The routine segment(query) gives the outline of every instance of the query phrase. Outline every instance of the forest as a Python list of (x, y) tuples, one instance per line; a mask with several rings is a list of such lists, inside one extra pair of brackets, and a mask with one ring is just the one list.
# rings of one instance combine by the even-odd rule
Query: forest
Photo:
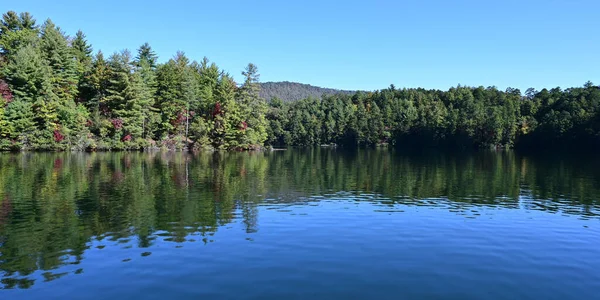
[(145, 149), (200, 150), (204, 149), (247, 150), (289, 146), (336, 145), (347, 147), (367, 147), (387, 145), (402, 148), (427, 147), (478, 148), (534, 148), (575, 147), (590, 149), (600, 148), (600, 87), (588, 82), (581, 87), (521, 91), (509, 87), (504, 92), (494, 87), (455, 86), (446, 91), (389, 87), (380, 91), (331, 94), (288, 102), (276, 97), (266, 99), (261, 97), (258, 68), (250, 62), (243, 72), (243, 82), (237, 84), (231, 75), (206, 58), (196, 62), (180, 52), (162, 64), (149, 44), (143, 44), (133, 53), (127, 50), (108, 55), (94, 50), (82, 31), (70, 37), (50, 20), (38, 24), (31, 14), (10, 11), (3, 14), (0, 26), (0, 150), (141, 150)]
[(323, 96), (327, 96), (339, 94), (344, 94), (353, 95), (356, 91), (341, 90), (335, 89), (318, 87), (307, 84), (305, 84), (294, 82), (282, 81), (284, 82), (268, 82), (260, 83), (260, 96), (265, 99), (279, 98), (285, 102), (291, 102), (300, 100), (311, 97), (316, 98), (322, 98)]

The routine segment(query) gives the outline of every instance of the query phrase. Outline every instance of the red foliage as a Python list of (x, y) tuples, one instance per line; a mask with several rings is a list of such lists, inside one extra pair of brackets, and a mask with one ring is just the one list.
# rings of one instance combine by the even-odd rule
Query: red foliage
[(60, 142), (64, 140), (64, 136), (61, 134), (59, 130), (54, 130), (54, 134), (53, 132), (55, 142)]
[(63, 163), (62, 159), (55, 159), (53, 165), (53, 169), (56, 170), (60, 170), (62, 167)]
[(13, 97), (13, 95), (8, 85), (4, 80), (0, 79), (0, 96), (3, 98), (9, 103), (12, 101)]
[(246, 122), (244, 121), (242, 121), (240, 125), (240, 130), (246, 130), (248, 126)]
[(123, 121), (120, 119), (112, 119), (111, 122), (115, 129), (117, 130), (121, 129), (123, 125)]
[(132, 138), (130, 134), (126, 134), (128, 135), (125, 135), (122, 139), (123, 142), (127, 142), (131, 140)]
[(223, 114), (221, 106), (219, 102), (217, 102), (216, 101), (215, 106), (213, 110), (213, 117), (215, 117), (219, 115), (222, 115)]
[(117, 183), (122, 182), (125, 176), (124, 175), (121, 171), (115, 171), (111, 176), (112, 180)]
[(172, 125), (176, 126), (183, 123), (185, 121), (186, 117), (185, 112), (183, 111), (177, 113), (177, 117), (173, 120), (171, 121)]
[(110, 109), (104, 104), (100, 104), (100, 110), (101, 114), (107, 116), (105, 115), (109, 115), (110, 111)]
[(89, 127), (93, 125), (93, 121), (88, 119), (86, 123), (86, 126)]

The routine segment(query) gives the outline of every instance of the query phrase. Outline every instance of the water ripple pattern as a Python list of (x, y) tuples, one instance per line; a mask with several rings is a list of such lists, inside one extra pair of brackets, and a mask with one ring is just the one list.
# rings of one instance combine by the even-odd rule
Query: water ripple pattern
[(346, 152), (334, 149), (309, 149), (259, 153), (38, 153), (0, 154), (0, 298), (5, 299), (132, 299), (201, 299), (596, 299), (600, 284), (600, 162), (596, 157), (557, 156), (528, 157), (510, 151), (463, 154), (422, 153), (408, 154), (381, 149)]

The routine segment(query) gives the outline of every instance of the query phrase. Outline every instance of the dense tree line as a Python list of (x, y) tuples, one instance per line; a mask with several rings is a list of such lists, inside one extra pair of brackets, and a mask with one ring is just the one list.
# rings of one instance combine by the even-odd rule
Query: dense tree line
[(393, 86), (379, 91), (329, 94), (288, 102), (260, 93), (259, 74), (255, 65), (249, 64), (244, 72), (244, 82), (238, 85), (230, 75), (205, 58), (199, 62), (190, 60), (182, 51), (162, 64), (149, 44), (144, 44), (133, 54), (126, 50), (106, 57), (99, 51), (95, 54), (81, 31), (69, 37), (49, 19), (39, 26), (30, 14), (10, 12), (4, 13), (0, 26), (0, 150), (7, 150), (97, 150), (162, 148), (173, 149), (256, 149), (266, 145), (281, 146), (299, 146), (334, 144), (351, 147), (390, 144), (400, 147), (429, 146), (449, 146), (458, 148), (574, 145), (592, 147), (600, 147), (600, 88), (588, 82), (583, 87), (535, 91), (531, 88), (522, 94), (520, 90), (509, 88), (504, 92), (492, 87), (454, 87), (446, 91), (418, 89), (397, 89)]
[(374, 146), (384, 144), (392, 144), (399, 147), (427, 146), (468, 148), (521, 146), (526, 147), (569, 145), (574, 146), (600, 147), (600, 88), (589, 82), (582, 87), (562, 90), (558, 88), (538, 91), (529, 88), (523, 96), (517, 88), (501, 91), (494, 87), (454, 87), (446, 91), (418, 89), (396, 89), (393, 85), (386, 89), (369, 93), (359, 92), (353, 95), (340, 94), (286, 103), (278, 99), (271, 99), (268, 114), (269, 123), (269, 143), (276, 145), (296, 145), (300, 146), (326, 144)]
[(340, 90), (336, 89), (318, 87), (307, 84), (305, 84), (294, 82), (282, 81), (284, 82), (270, 82), (260, 83), (261, 87), (260, 96), (265, 99), (279, 98), (285, 102), (291, 102), (300, 100), (311, 97), (316, 98), (320, 98), (324, 95), (346, 94), (351, 95), (357, 91)]
[(267, 137), (266, 102), (259, 96), (258, 71), (255, 65), (249, 64), (243, 73), (245, 80), (239, 87), (232, 77), (205, 58), (200, 62), (192, 61), (181, 51), (165, 63), (159, 64), (155, 53), (148, 44), (143, 44), (134, 55), (126, 50), (106, 57), (100, 51), (95, 54), (81, 31), (73, 37), (68, 36), (49, 19), (39, 26), (30, 14), (10, 11), (4, 14), (0, 26), (0, 149), (82, 149), (139, 149), (152, 147), (183, 148), (251, 149), (262, 146)]

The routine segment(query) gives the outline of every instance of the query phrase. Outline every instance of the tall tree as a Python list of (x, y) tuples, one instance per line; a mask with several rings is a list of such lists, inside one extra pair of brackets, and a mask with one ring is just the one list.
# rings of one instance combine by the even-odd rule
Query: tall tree
[(238, 93), (238, 101), (242, 114), (245, 118), (239, 126), (241, 130), (240, 139), (241, 146), (244, 148), (255, 148), (261, 146), (267, 138), (267, 121), (265, 117), (267, 109), (266, 101), (259, 96), (260, 90), (258, 69), (255, 64), (250, 63), (241, 74), (246, 78)]
[(145, 43), (139, 47), (134, 61), (139, 68), (142, 63), (146, 63), (150, 69), (154, 69), (157, 67), (157, 63), (158, 57), (155, 52), (149, 44), (150, 43)]
[(144, 115), (142, 109), (147, 103), (148, 99), (142, 99), (140, 96), (143, 82), (139, 74), (133, 72), (130, 53), (128, 51), (112, 54), (108, 62), (110, 73), (106, 94), (105, 102), (112, 127), (112, 143), (121, 147), (121, 142), (131, 142), (142, 138), (143, 134)]
[(78, 78), (77, 77), (77, 67), (73, 51), (69, 48), (67, 38), (55, 24), (51, 20), (47, 20), (42, 27), (42, 31), (40, 48), (42, 56), (50, 67), (51, 73), (51, 80), (54, 94), (63, 102), (74, 100), (77, 93)]
[(166, 64), (160, 65), (157, 69), (157, 95), (155, 107), (161, 111), (161, 125), (158, 133), (160, 138), (164, 139), (170, 136), (185, 136), (189, 123), (189, 107), (196, 97), (197, 86), (194, 80), (189, 64), (190, 62), (183, 52), (178, 52), (174, 58), (169, 60)]
[(38, 28), (35, 23), (37, 21), (27, 12), (19, 14), (13, 11), (10, 11), (2, 15), (2, 19), (0, 22), (0, 59), (8, 59), (9, 55), (14, 55), (20, 48), (34, 44), (38, 37)]
[(215, 97), (219, 106), (215, 106), (213, 112), (214, 116), (213, 144), (216, 148), (235, 149), (240, 147), (240, 142), (237, 138), (241, 130), (240, 125), (242, 121), (242, 112), (235, 98), (237, 87), (232, 77), (228, 74), (222, 74), (216, 88)]
[(142, 136), (145, 138), (152, 136), (153, 132), (157, 131), (160, 123), (158, 114), (158, 110), (154, 108), (156, 92), (157, 91), (156, 68), (156, 63), (157, 57), (147, 42), (138, 49), (137, 55), (133, 62), (135, 67), (135, 71), (139, 76), (141, 81), (140, 86), (140, 97), (142, 105), (141, 109), (143, 114), (143, 131)]
[(82, 78), (91, 68), (93, 59), (92, 54), (93, 50), (91, 45), (88, 42), (84, 33), (80, 29), (76, 34), (74, 39), (71, 41), (71, 45), (75, 57), (77, 62), (77, 72), (79, 77)]
[[(51, 83), (51, 71), (39, 52), (32, 44), (18, 50), (11, 58), (6, 66), (3, 70), (3, 75), (10, 86), (15, 99), (7, 107), (7, 114), (10, 114), (10, 119), (16, 124), (15, 129), (18, 133), (23, 134), (28, 138), (24, 146), (48, 144), (52, 146), (52, 133), (59, 125), (57, 113), (57, 98), (53, 91)], [(36, 124), (35, 128), (29, 125)], [(37, 129), (37, 135), (33, 134)], [(16, 110), (23, 110), (21, 113)]]

